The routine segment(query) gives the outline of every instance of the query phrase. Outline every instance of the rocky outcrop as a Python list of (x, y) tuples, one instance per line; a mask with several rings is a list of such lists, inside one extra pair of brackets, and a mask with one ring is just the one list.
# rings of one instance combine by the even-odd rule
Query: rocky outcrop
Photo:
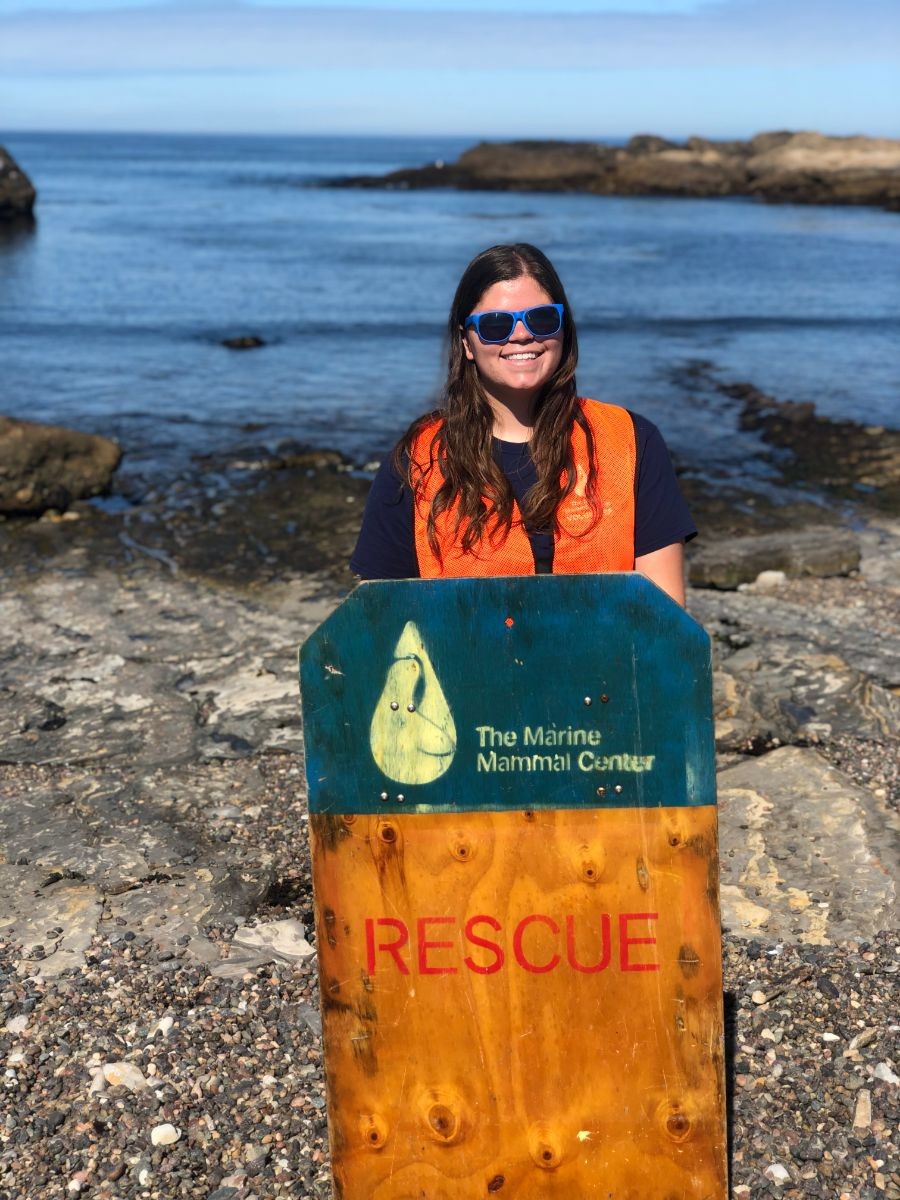
[(257, 912), (274, 884), (273, 849), (244, 846), (243, 829), (258, 824), (285, 842), (299, 837), (306, 810), (296, 765), (292, 792), (274, 797), (265, 788), (268, 762), (296, 762), (301, 746), (296, 670), (296, 646), (333, 607), (318, 600), (316, 583), (298, 584), (270, 608), (190, 581), (145, 557), (123, 575), (104, 570), (86, 577), (76, 548), (66, 558), (69, 568), (0, 593), (0, 659), (3, 663), (0, 715), (0, 909), (6, 916), (2, 934), (20, 944), (28, 970), (49, 980), (78, 965), (102, 922), (154, 942), (163, 954), (182, 953), (211, 964), (221, 956), (203, 932), (210, 922), (236, 922)]
[(900, 210), (900, 140), (859, 137), (832, 137), (810, 132), (761, 133), (749, 141), (714, 141), (694, 136), (681, 145), (653, 135), (634, 136), (624, 148), (591, 142), (521, 141), (506, 143), (481, 143), (464, 152), (455, 163), (438, 162), (381, 176), (352, 177), (328, 182), (328, 186), (408, 188), (448, 187), (469, 190), (584, 192), (613, 195), (660, 195), (702, 197), (747, 195), (769, 201), (820, 204), (865, 204)]
[(26, 174), (4, 148), (0, 146), (0, 221), (28, 217), (32, 212), (36, 198), (36, 190)]
[(64, 510), (75, 500), (101, 494), (107, 490), (121, 458), (120, 446), (108, 438), (78, 432), (62, 427), (45, 425), (0, 416), (0, 514), (39, 514), (48, 509)]
[(742, 584), (754, 582), (762, 572), (777, 571), (787, 577), (814, 576), (823, 577), (847, 575), (859, 567), (860, 551), (858, 540), (853, 531), (827, 526), (821, 526), (797, 530), (735, 538), (702, 546), (690, 561), (689, 574), (691, 585), (733, 590)]
[(776, 464), (787, 482), (815, 486), (843, 499), (854, 500), (895, 515), (900, 514), (900, 430), (845, 420), (836, 420), (819, 415), (812, 403), (779, 400), (747, 383), (718, 384), (720, 392), (740, 401), (742, 405), (739, 421), (741, 430), (758, 432), (764, 442), (790, 452), (790, 459)]
[(880, 929), (893, 928), (896, 920), (895, 843), (899, 826), (896, 817), (875, 813), (866, 792), (829, 764), (815, 750), (784, 746), (760, 759), (751, 759), (719, 774), (721, 893), (724, 925), (738, 937), (757, 937), (762, 933), (772, 940), (819, 944), (856, 937), (871, 937)]

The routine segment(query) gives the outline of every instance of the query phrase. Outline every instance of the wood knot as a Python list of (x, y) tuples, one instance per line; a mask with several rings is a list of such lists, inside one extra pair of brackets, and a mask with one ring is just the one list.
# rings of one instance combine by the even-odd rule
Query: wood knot
[(459, 1122), (455, 1113), (444, 1104), (436, 1103), (428, 1110), (427, 1119), (433, 1136), (438, 1140), (444, 1142), (451, 1142), (458, 1132)]
[(455, 859), (460, 862), (467, 862), (473, 859), (476, 853), (476, 849), (470, 840), (464, 834), (458, 833), (453, 835), (450, 841), (450, 852)]
[(691, 978), (698, 973), (702, 964), (702, 961), (696, 951), (689, 944), (684, 944), (679, 948), (678, 961), (679, 967), (683, 975), (687, 978)]
[(666, 1122), (666, 1129), (669, 1136), (676, 1140), (682, 1140), (689, 1134), (691, 1127), (690, 1121), (686, 1115), (680, 1112), (677, 1112), (670, 1115)]
[(547, 1170), (552, 1170), (559, 1166), (559, 1156), (557, 1151), (551, 1146), (546, 1144), (541, 1146), (533, 1156), (538, 1166)]
[(440, 1086), (427, 1089), (423, 1092), (417, 1105), (419, 1114), (427, 1129), (429, 1136), (440, 1145), (448, 1146), (453, 1145), (462, 1140), (465, 1132), (463, 1119), (464, 1105), (462, 1097), (452, 1088)]
[(386, 823), (379, 828), (378, 835), (381, 841), (387, 844), (392, 844), (396, 842), (397, 838), (397, 831), (395, 827)]
[(542, 1125), (532, 1128), (529, 1134), (529, 1151), (533, 1161), (540, 1168), (548, 1171), (557, 1169), (561, 1162), (561, 1155), (559, 1151), (550, 1139), (547, 1128)]
[(672, 1141), (680, 1143), (685, 1141), (694, 1133), (694, 1124), (689, 1113), (684, 1110), (678, 1101), (671, 1101), (662, 1105), (660, 1114), (666, 1134)]
[(583, 883), (592, 886), (600, 882), (606, 868), (606, 855), (604, 847), (597, 840), (592, 843), (584, 842), (573, 849), (570, 861), (578, 877)]
[(365, 1114), (360, 1118), (359, 1127), (362, 1140), (365, 1147), (372, 1150), (381, 1150), (387, 1142), (388, 1134), (388, 1127), (386, 1121), (379, 1114)]
[(357, 819), (357, 814), (343, 814), (341, 818), (343, 824), (347, 826), (351, 826), (356, 823)]
[(505, 1178), (501, 1173), (495, 1176), (488, 1182), (487, 1189), (489, 1193), (498, 1192), (505, 1185)]
[(639, 885), (644, 891), (648, 890), (650, 883), (650, 874), (643, 858), (638, 858), (636, 864), (636, 875)]
[(533, 822), (535, 819), (535, 812), (531, 810), (527, 810), (522, 813), (525, 821), (529, 822)]

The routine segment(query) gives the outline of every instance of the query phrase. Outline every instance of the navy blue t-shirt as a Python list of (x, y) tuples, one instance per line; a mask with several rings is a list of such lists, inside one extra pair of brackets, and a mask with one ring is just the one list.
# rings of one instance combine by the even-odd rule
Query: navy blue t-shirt
[[(414, 510), (412, 494), (405, 481), (396, 474), (390, 456), (381, 463), (367, 500), (361, 530), (350, 564), (352, 571), (363, 579), (403, 579), (419, 577), (414, 538)], [(647, 419), (631, 413), (636, 435), (635, 506), (635, 558), (678, 542), (689, 540), (698, 533), (679, 489), (668, 450), (657, 427)], [(494, 438), (493, 456), (508, 480), (519, 505), (538, 479), (530, 453), (529, 443), (507, 442)], [(554, 544), (551, 533), (529, 534), (538, 573), (551, 571)]]

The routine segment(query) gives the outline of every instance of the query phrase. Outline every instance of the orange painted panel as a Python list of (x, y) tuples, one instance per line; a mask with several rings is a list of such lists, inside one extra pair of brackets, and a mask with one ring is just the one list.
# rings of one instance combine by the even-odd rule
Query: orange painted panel
[(335, 1192), (343, 1200), (459, 1200), (496, 1195), (501, 1199), (726, 1200), (721, 963), (715, 806), (567, 811), (310, 815)]

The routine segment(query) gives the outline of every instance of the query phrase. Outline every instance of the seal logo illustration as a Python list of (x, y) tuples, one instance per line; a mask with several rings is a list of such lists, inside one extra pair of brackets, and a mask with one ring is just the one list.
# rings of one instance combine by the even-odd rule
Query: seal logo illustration
[(443, 775), (453, 761), (457, 740), (454, 720), (420, 632), (414, 622), (408, 621), (395, 647), (392, 661), (388, 669), (383, 690), (375, 708), (370, 728), (370, 744), (373, 757), (379, 768), (390, 780), (407, 785), (430, 783)]

